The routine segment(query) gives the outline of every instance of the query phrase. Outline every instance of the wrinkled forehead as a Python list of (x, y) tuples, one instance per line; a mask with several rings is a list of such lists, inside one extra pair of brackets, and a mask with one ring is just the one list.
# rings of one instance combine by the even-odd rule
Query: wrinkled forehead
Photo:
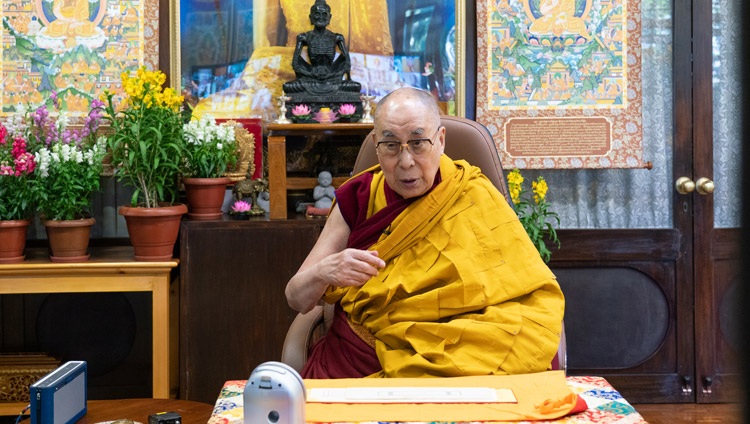
[(417, 108), (407, 111), (395, 109), (389, 110), (384, 110), (378, 117), (374, 126), (374, 132), (377, 138), (392, 137), (399, 137), (418, 138), (430, 137), (440, 126), (440, 121), (439, 117), (434, 117), (423, 108)]

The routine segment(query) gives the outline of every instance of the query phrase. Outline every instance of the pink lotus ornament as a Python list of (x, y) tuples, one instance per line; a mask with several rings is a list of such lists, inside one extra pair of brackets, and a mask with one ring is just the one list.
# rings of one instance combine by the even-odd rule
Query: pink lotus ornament
[(299, 119), (307, 119), (309, 118), (311, 113), (311, 109), (306, 105), (302, 104), (297, 104), (292, 110), (292, 115), (295, 117)]
[(344, 104), (339, 107), (338, 114), (344, 117), (349, 117), (355, 114), (356, 110), (355, 106), (351, 104)]
[(330, 108), (320, 108), (320, 110), (314, 114), (314, 119), (320, 123), (331, 123), (338, 118), (336, 112), (331, 111)]
[(248, 202), (240, 200), (235, 202), (234, 203), (231, 208), (231, 211), (238, 214), (247, 213), (251, 210), (251, 206)]

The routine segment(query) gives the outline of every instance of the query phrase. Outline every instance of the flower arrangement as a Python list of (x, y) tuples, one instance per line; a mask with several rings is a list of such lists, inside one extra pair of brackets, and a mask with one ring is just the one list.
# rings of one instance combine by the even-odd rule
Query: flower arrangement
[(132, 206), (142, 205), (148, 208), (158, 207), (162, 202), (173, 203), (178, 195), (177, 178), (181, 170), (184, 152), (182, 108), (183, 100), (171, 87), (162, 87), (166, 80), (165, 74), (160, 71), (148, 71), (144, 66), (137, 70), (135, 77), (130, 77), (126, 72), (121, 75), (123, 86), (126, 96), (121, 104), (116, 105), (113, 93), (105, 91), (104, 96), (106, 100), (105, 117), (110, 123), (112, 131), (106, 142), (111, 152), (116, 177), (136, 189), (131, 199)]
[(185, 149), (185, 159), (183, 163), (183, 172), (185, 176), (196, 178), (220, 178), (229, 166), (234, 166), (237, 160), (238, 153), (235, 141), (235, 126), (226, 124), (217, 124), (213, 116), (205, 115), (198, 120), (194, 120), (184, 125), (183, 129), (186, 142)]
[(35, 205), (35, 188), (33, 180), (36, 164), (33, 153), (29, 152), (27, 140), (19, 134), (15, 134), (4, 125), (0, 123), (0, 220), (28, 220), (33, 214)]
[(297, 104), (292, 110), (292, 114), (296, 121), (309, 120), (311, 116), (312, 112), (309, 106), (302, 104)]
[[(50, 114), (45, 104), (30, 114), (29, 138), (37, 137), (40, 147), (34, 158), (38, 167), (35, 181), (37, 186), (38, 211), (45, 220), (71, 220), (90, 217), (91, 194), (100, 189), (100, 176), (103, 166), (102, 161), (106, 151), (106, 138), (96, 136), (102, 119), (104, 102), (96, 99), (91, 102), (91, 108), (80, 129), (67, 129), (68, 119), (63, 111), (54, 119)], [(58, 111), (60, 102), (54, 93), (50, 99)]]
[(513, 207), (520, 221), (545, 262), (549, 262), (552, 253), (546, 245), (547, 240), (557, 244), (559, 250), (560, 242), (557, 236), (555, 225), (559, 226), (560, 222), (559, 216), (555, 212), (548, 210), (549, 206), (546, 200), (548, 186), (544, 178), (540, 175), (532, 184), (531, 192), (523, 187), (524, 178), (518, 169), (515, 169), (508, 174), (507, 180)]

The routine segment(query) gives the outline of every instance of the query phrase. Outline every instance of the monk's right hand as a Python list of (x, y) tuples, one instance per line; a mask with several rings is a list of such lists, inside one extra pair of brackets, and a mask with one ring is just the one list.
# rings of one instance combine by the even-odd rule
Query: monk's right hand
[(381, 259), (376, 251), (371, 251), (348, 248), (340, 252), (330, 255), (324, 259), (318, 264), (319, 274), (328, 284), (341, 287), (352, 286), (361, 286), (371, 278), (378, 274), (379, 270), (385, 267), (385, 262)]

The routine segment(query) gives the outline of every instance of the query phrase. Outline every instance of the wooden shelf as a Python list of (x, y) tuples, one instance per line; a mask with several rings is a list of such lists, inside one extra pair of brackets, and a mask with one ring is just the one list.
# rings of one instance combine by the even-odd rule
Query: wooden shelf
[[(269, 124), (268, 146), (270, 213), (270, 219), (287, 219), (287, 190), (294, 189), (313, 189), (317, 184), (317, 178), (288, 178), (286, 174), (286, 136), (316, 136), (325, 135), (329, 136), (358, 135), (364, 139), (373, 129), (373, 124), (353, 123), (344, 123), (342, 124)], [(347, 179), (347, 177), (335, 177), (332, 184), (337, 187)]]

